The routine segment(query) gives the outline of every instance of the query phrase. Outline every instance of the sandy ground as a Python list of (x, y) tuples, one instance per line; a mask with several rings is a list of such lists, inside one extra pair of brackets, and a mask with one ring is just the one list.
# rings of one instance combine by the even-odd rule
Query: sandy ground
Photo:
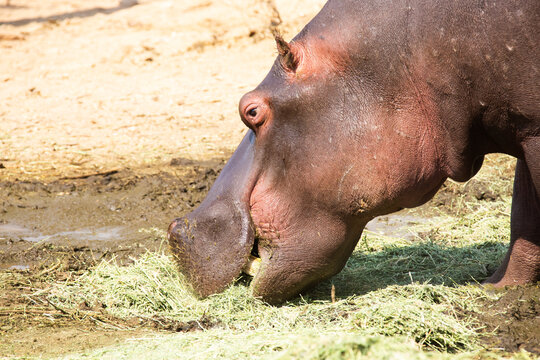
[(246, 131), (237, 114), (237, 104), (240, 97), (263, 80), (277, 53), (269, 29), (277, 26), (288, 38), (296, 33), (321, 7), (324, 0), (300, 1), (237, 0), (217, 1), (169, 0), (113, 1), (12, 0), (9, 6), (0, 6), (0, 161), (3, 167), (0, 173), (2, 179), (55, 178), (166, 163), (176, 157), (192, 159), (223, 158), (232, 152)]

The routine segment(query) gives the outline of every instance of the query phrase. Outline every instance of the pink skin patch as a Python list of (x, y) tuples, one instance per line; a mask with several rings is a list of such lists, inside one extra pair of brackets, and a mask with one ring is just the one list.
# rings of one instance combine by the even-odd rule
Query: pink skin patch
[(289, 227), (288, 223), (284, 222), (285, 219), (290, 219), (290, 215), (288, 210), (286, 204), (279, 200), (279, 197), (264, 184), (264, 180), (260, 179), (253, 190), (250, 199), (250, 205), (252, 221), (256, 228), (256, 234), (260, 239), (264, 239), (273, 242), (278, 242)]
[(283, 67), (289, 75), (290, 80), (303, 79), (307, 79), (313, 77), (324, 77), (329, 74), (339, 72), (345, 69), (349, 60), (349, 56), (345, 48), (341, 46), (339, 41), (334, 42), (331, 38), (306, 37), (300, 40), (289, 43), (290, 50), (294, 58), (297, 65), (295, 69), (291, 69), (285, 66)]

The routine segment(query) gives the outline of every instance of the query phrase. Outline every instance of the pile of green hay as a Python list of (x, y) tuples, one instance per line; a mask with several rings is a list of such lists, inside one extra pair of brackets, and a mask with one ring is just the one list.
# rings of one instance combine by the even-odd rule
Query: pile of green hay
[(171, 258), (162, 254), (148, 253), (126, 268), (112, 263), (103, 263), (75, 281), (57, 286), (48, 299), (63, 308), (74, 308), (82, 304), (92, 307), (99, 303), (111, 314), (124, 318), (140, 316), (145, 318), (155, 316), (185, 322), (208, 318), (220, 328), (230, 332), (261, 330), (281, 331), (293, 333), (299, 330), (310, 329), (314, 331), (350, 331), (364, 335), (405, 336), (428, 348), (447, 351), (468, 350), (475, 347), (475, 324), (470, 319), (456, 314), (454, 308), (469, 311), (477, 311), (474, 300), (487, 296), (481, 288), (473, 286), (455, 287), (415, 283), (406, 285), (393, 285), (361, 295), (352, 295), (333, 303), (329, 300), (314, 300), (302, 299), (277, 307), (268, 305), (250, 296), (248, 287), (240, 284), (233, 285), (224, 292), (202, 300), (193, 296), (183, 278), (176, 270)]

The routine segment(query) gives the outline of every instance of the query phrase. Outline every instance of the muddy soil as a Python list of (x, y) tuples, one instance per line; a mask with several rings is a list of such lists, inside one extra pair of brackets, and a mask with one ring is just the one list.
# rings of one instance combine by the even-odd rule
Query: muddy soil
[(523, 349), (533, 353), (540, 354), (540, 284), (530, 286), (509, 288), (505, 290), (502, 297), (497, 302), (488, 302), (485, 304), (485, 311), (479, 319), (480, 323), (486, 327), (486, 331), (494, 332), (495, 336), (487, 336), (483, 339), (486, 345), (492, 348), (500, 348), (510, 352), (518, 351)]
[(64, 262), (74, 271), (73, 266), (86, 267), (102, 259), (108, 259), (114, 256), (120, 263), (127, 263), (131, 257), (148, 250), (155, 250), (162, 246), (163, 233), (172, 219), (189, 211), (201, 201), (223, 165), (224, 160), (211, 160), (195, 165), (189, 160), (176, 159), (171, 162), (176, 166), (162, 166), (169, 171), (146, 169), (139, 169), (136, 173), (130, 170), (114, 171), (72, 179), (61, 179), (48, 183), (34, 181), (0, 182), (0, 269), (28, 269), (32, 271)]
[(203, 318), (195, 323), (180, 324), (161, 319), (138, 319), (125, 320), (112, 318), (103, 308), (87, 308), (83, 303), (77, 312), (54, 307), (45, 299), (47, 288), (54, 282), (67, 280), (78, 276), (101, 260), (114, 258), (119, 263), (127, 264), (141, 252), (154, 251), (167, 246), (163, 241), (164, 231), (171, 220), (188, 212), (200, 203), (223, 166), (224, 160), (211, 160), (196, 163), (190, 160), (176, 158), (170, 164), (161, 166), (159, 171), (154, 168), (116, 171), (67, 179), (60, 179), (47, 183), (32, 181), (0, 182), (0, 311), (0, 334), (3, 340), (0, 346), (0, 354), (6, 356), (54, 355), (118, 343), (129, 338), (148, 336), (151, 331), (197, 331), (196, 324), (205, 323)]

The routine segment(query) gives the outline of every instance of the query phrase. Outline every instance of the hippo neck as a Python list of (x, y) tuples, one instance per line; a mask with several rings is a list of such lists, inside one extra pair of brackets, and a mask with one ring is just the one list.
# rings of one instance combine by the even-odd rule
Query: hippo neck
[[(408, 64), (414, 74), (420, 75), (414, 79), (427, 89), (422, 95), (437, 106), (437, 127), (444, 129), (441, 147), (443, 153), (448, 177), (460, 181), (467, 181), (479, 170), (485, 154), (496, 152), (504, 153), (520, 158), (524, 157), (521, 144), (527, 137), (539, 133), (538, 115), (530, 104), (538, 104), (539, 84), (530, 70), (536, 66), (532, 60), (540, 57), (538, 49), (523, 32), (523, 28), (539, 27), (533, 16), (539, 12), (534, 9), (533, 2), (521, 9), (503, 2), (484, 4), (465, 1), (445, 2), (445, 7), (450, 6), (455, 8), (442, 11), (435, 0), (432, 9), (423, 9), (421, 13), (416, 11), (414, 4), (406, 16), (408, 20), (407, 43), (409, 49)], [(493, 24), (506, 24), (507, 29), (501, 31)], [(527, 54), (537, 52), (536, 58)], [(454, 16), (447, 17), (449, 10)]]
[[(419, 5), (420, 0), (399, 0), (391, 2), (340, 0), (330, 0), (323, 9), (294, 40), (314, 44), (321, 41), (331, 44), (334, 48), (333, 54), (344, 53), (353, 68), (346, 76), (356, 79), (358, 87), (371, 86), (366, 92), (373, 94), (393, 113), (400, 107), (416, 108), (416, 118), (404, 118), (403, 121), (411, 121), (422, 131), (430, 134), (436, 146), (431, 146), (437, 153), (428, 155), (440, 169), (440, 175), (459, 181), (469, 180), (480, 168), (484, 155), (493, 152), (506, 153), (519, 158), (523, 156), (521, 144), (527, 136), (540, 133), (539, 114), (534, 113), (540, 91), (538, 82), (530, 70), (539, 65), (533, 62), (540, 57), (539, 49), (523, 29), (540, 29), (535, 17), (538, 12), (534, 0), (526, 4), (510, 4), (506, 2), (472, 2), (468, 0), (423, 2)], [(500, 24), (504, 24), (509, 28), (499, 31)]]
[[(539, 65), (533, 62), (540, 57), (537, 45), (525, 32), (526, 28), (540, 30), (536, 18), (538, 10), (534, 0), (524, 4), (514, 4), (505, 2), (435, 1), (419, 4), (419, 0), (400, 0), (391, 2), (331, 0), (299, 37), (314, 37), (339, 39), (351, 53), (358, 54), (354, 60), (358, 73), (383, 89), (380, 94), (386, 103), (400, 97), (414, 100), (414, 106), (422, 108), (419, 114), (424, 127), (436, 129), (438, 157), (444, 175), (458, 181), (467, 181), (479, 170), (485, 154), (499, 152), (521, 158), (523, 154), (521, 144), (527, 136), (540, 132), (536, 107), (540, 86), (532, 70)], [(505, 24), (507, 29), (499, 30), (500, 24)]]

